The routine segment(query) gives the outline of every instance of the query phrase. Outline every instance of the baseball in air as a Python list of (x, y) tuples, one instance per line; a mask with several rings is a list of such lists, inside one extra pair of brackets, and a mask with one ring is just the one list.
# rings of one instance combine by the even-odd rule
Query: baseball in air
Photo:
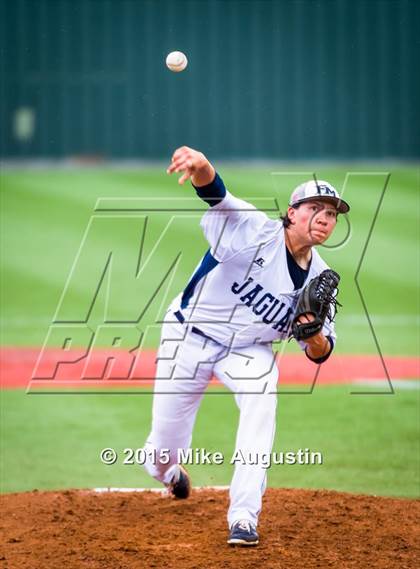
[(179, 51), (173, 51), (167, 55), (166, 60), (166, 64), (169, 69), (174, 72), (180, 72), (184, 70), (187, 66), (188, 62), (187, 58), (185, 54)]

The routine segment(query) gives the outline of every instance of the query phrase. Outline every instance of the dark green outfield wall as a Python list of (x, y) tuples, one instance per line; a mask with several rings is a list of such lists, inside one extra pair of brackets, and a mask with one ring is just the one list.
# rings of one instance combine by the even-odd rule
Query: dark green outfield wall
[[(319, 0), (250, 0), (148, 1), (138, 0), (1, 0), (1, 156), (59, 156), (92, 154), (118, 158), (127, 157), (146, 158), (165, 157), (180, 143), (198, 147), (212, 156), (234, 157), (311, 158), (412, 158), (420, 155), (419, 128), (420, 121), (419, 44), (420, 2), (409, 0)], [(33, 139), (19, 142), (13, 134), (13, 113), (22, 106), (35, 110), (35, 129)], [(165, 54), (174, 49), (184, 50), (191, 62), (186, 72), (173, 74), (164, 67)]]

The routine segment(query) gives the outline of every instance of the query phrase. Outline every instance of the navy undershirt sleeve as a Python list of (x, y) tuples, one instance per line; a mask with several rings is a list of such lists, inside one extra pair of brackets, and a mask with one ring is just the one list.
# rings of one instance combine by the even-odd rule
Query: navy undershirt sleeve
[(222, 179), (216, 171), (215, 179), (211, 183), (204, 186), (198, 187), (192, 184), (196, 191), (197, 195), (207, 203), (211, 207), (222, 201), (226, 194), (226, 189)]
[(327, 338), (330, 344), (330, 348), (329, 352), (325, 355), (319, 358), (311, 358), (308, 354), (306, 349), (305, 348), (305, 353), (308, 358), (309, 359), (313, 362), (317, 364), (321, 364), (325, 362), (330, 356), (334, 348), (334, 343), (331, 337), (327, 335)]

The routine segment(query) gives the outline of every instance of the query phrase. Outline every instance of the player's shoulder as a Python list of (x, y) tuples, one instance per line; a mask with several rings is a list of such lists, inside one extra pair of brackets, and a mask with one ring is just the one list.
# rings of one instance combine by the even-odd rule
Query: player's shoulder
[(200, 224), (208, 241), (213, 247), (217, 247), (218, 261), (229, 259), (240, 252), (244, 253), (262, 245), (267, 246), (279, 242), (279, 235), (283, 229), (281, 221), (270, 219), (266, 213), (258, 209), (253, 205), (232, 195), (227, 192), (226, 197), (220, 202), (208, 210), (202, 218)]
[(252, 204), (232, 194), (230, 191), (226, 190), (225, 197), (216, 204), (209, 209), (209, 211), (215, 212), (227, 210), (238, 210), (242, 211), (256, 210), (256, 207)]
[(208, 209), (202, 219), (202, 225), (211, 222), (219, 223), (221, 219), (229, 218), (231, 225), (238, 225), (252, 227), (255, 232), (264, 228), (268, 232), (279, 231), (281, 226), (281, 221), (269, 218), (266, 212), (259, 209), (253, 204), (235, 196), (227, 191), (225, 197), (219, 203)]

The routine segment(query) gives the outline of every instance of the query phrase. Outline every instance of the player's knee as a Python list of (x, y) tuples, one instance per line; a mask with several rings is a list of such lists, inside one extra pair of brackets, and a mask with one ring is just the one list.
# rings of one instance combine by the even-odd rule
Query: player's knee
[(277, 397), (276, 393), (256, 393), (252, 394), (244, 393), (236, 393), (235, 398), (236, 402), (240, 410), (241, 414), (245, 414), (251, 416), (258, 416), (262, 415), (268, 419), (275, 416), (277, 405)]

